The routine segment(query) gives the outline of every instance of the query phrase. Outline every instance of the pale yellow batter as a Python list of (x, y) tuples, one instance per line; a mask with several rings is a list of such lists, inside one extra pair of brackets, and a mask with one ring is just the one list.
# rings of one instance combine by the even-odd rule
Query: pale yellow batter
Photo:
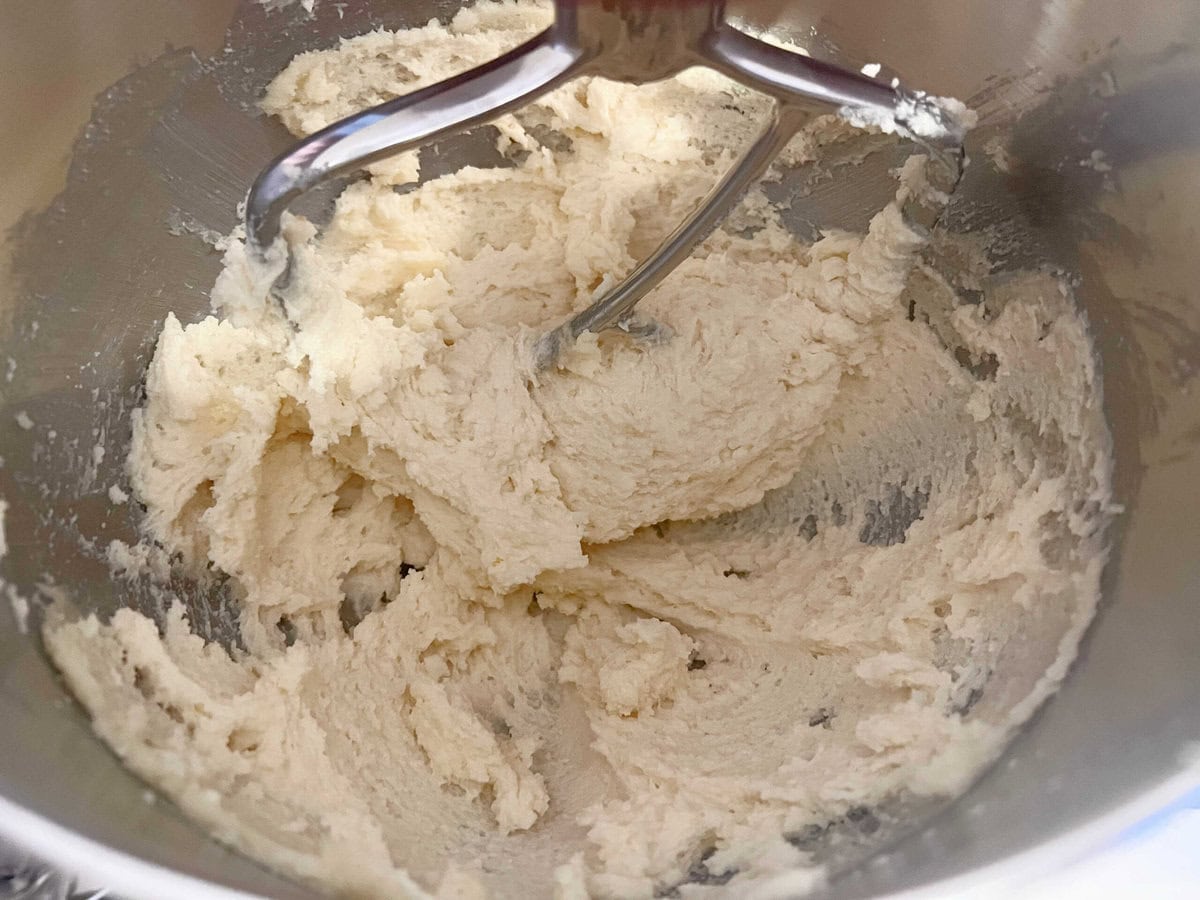
[[(628, 271), (715, 181), (763, 113), (763, 101), (706, 72), (643, 88), (580, 80), (498, 126), (503, 167), (463, 170), (414, 187), (416, 158), (389, 160), (343, 193), (326, 230), (295, 219), (286, 226), (296, 260), (288, 323), (266, 292), (275, 271), (250, 262), (235, 237), (213, 295), (215, 317), (187, 327), (168, 317), (150, 370), (128, 465), (148, 534), (193, 571), (226, 574), (241, 603), (242, 650), (205, 646), (176, 606), (165, 629), (129, 609), (105, 623), (52, 616), (46, 643), (102, 735), (127, 762), (222, 839), (277, 868), (341, 894), (372, 896), (648, 897), (690, 878), (729, 883), (681, 886), (683, 896), (767, 891), (780, 873), (809, 865), (795, 835), (897, 796), (959, 792), (1060, 678), (1095, 602), (1108, 500), (1108, 449), (1087, 333), (1064, 290), (1048, 275), (984, 285), (985, 303), (954, 308), (946, 287), (918, 261), (922, 242), (890, 204), (861, 236), (833, 234), (808, 247), (787, 233), (759, 193), (638, 308), (668, 338), (650, 343), (618, 332), (583, 338), (555, 371), (533, 372), (531, 341)], [(540, 6), (482, 6), (444, 26), (366, 35), (296, 59), (271, 87), (264, 105), (298, 133), (498, 54), (545, 21)], [(850, 126), (819, 120), (792, 143), (790, 160), (812, 158)], [(909, 317), (909, 303), (945, 314)]]

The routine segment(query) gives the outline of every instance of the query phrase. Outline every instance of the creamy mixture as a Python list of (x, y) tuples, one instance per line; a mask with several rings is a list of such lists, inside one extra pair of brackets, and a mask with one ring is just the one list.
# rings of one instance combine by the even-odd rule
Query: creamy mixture
[[(765, 113), (764, 102), (713, 73), (698, 71), (646, 88), (581, 79), (497, 125), (496, 164), (417, 182), (416, 156), (387, 160), (342, 193), (328, 227), (286, 223), (296, 262), (284, 315), (267, 290), (278, 268), (252, 263), (235, 234), (213, 293), (214, 316), (192, 325), (165, 321), (134, 430), (128, 471), (146, 514), (146, 545), (113, 550), (127, 568), (162, 546), (197, 578), (225, 579), (241, 605), (241, 645), (230, 652), (193, 634), (181, 605), (162, 624), (125, 609), (108, 621), (53, 616), (45, 634), (51, 652), (103, 736), (126, 762), (227, 843), (329, 891), (355, 895), (646, 897), (678, 886), (682, 896), (767, 891), (776, 875), (809, 865), (799, 834), (896, 798), (960, 792), (1060, 678), (1097, 597), (1110, 463), (1090, 345), (1067, 292), (1049, 275), (980, 283), (981, 303), (961, 303), (921, 257), (924, 240), (890, 203), (861, 235), (831, 233), (809, 246), (788, 233), (760, 191), (638, 308), (656, 340), (615, 331), (586, 336), (548, 373), (531, 367), (531, 342), (631, 269), (715, 181)], [(273, 83), (263, 104), (298, 134), (496, 55), (545, 21), (540, 7), (486, 6), (407, 33), (374, 32), (298, 58)], [(810, 160), (852, 131), (845, 122), (817, 119), (790, 146), (788, 161)], [(910, 161), (898, 197), (914, 188)]]

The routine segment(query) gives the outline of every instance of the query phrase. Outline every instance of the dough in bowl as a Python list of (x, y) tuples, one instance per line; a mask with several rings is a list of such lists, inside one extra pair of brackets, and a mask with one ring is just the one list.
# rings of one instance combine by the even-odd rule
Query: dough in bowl
[[(865, 234), (830, 232), (811, 244), (790, 233), (762, 189), (638, 307), (651, 339), (619, 331), (586, 336), (548, 373), (533, 370), (531, 342), (627, 273), (714, 183), (765, 114), (767, 100), (700, 69), (648, 87), (581, 79), (495, 124), (495, 165), (421, 179), (415, 155), (384, 161), (340, 194), (330, 224), (285, 223), (296, 264), (284, 312), (268, 294), (276, 267), (249, 259), (239, 234), (229, 237), (209, 319), (164, 322), (133, 429), (128, 472), (145, 513), (143, 547), (112, 549), (125, 561), (169, 555), (196, 580), (225, 580), (240, 607), (240, 645), (205, 644), (177, 604), (160, 623), (128, 608), (106, 621), (56, 610), (45, 626), (48, 650), (120, 758), (224, 842), (320, 889), (346, 896), (557, 897), (745, 896), (787, 873), (791, 888), (822, 877), (808, 839), (831, 823), (866, 820), (891, 801), (960, 793), (1061, 678), (1096, 604), (1109, 506), (1109, 446), (1088, 332), (1065, 287), (1047, 273), (984, 282), (971, 303), (957, 299), (894, 201), (876, 213)], [(270, 86), (263, 106), (299, 134), (497, 55), (542, 27), (548, 11), (536, 5), (484, 4), (410, 32), (372, 32), (296, 58)], [(813, 120), (790, 145), (783, 166), (812, 161), (856, 132), (833, 117)], [(915, 157), (898, 180), (898, 199), (919, 182)]]

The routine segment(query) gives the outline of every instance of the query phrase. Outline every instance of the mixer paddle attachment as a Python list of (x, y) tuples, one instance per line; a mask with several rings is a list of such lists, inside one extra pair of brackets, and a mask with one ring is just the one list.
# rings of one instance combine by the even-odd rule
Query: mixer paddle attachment
[[(536, 368), (547, 369), (580, 334), (620, 324), (630, 331), (630, 315), (640, 299), (681, 263), (724, 219), (813, 111), (837, 110), (854, 124), (871, 124), (920, 142), (929, 152), (925, 189), (912, 191), (903, 211), (912, 223), (931, 228), (962, 172), (962, 142), (967, 126), (962, 105), (890, 84), (784, 49), (747, 34), (724, 19), (724, 0), (555, 0), (553, 25), (512, 51), (474, 69), (348, 117), (298, 142), (268, 165), (256, 179), (246, 200), (245, 219), (248, 246), (262, 258), (278, 252), (283, 212), (300, 194), (333, 177), (485, 123), (523, 106), (572, 79), (590, 74), (637, 85), (665, 79), (695, 65), (707, 66), (774, 99), (773, 113), (756, 139), (692, 213), (632, 272), (575, 316), (539, 337), (533, 349)], [(281, 279), (290, 278), (290, 263)]]

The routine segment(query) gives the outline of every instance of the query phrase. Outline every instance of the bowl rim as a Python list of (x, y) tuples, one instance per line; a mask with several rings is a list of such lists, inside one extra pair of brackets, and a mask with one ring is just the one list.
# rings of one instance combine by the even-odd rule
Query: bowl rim
[[(186, 896), (195, 900), (269, 900), (264, 895), (246, 892), (173, 870), (80, 834), (0, 795), (0, 838), (17, 849), (33, 854), (39, 861), (82, 880), (89, 889), (103, 888), (134, 900), (154, 900), (166, 896)], [(968, 872), (916, 887), (880, 895), (878, 900), (932, 900), (970, 895), (975, 898), (1012, 897), (1012, 891), (1055, 869), (1062, 868), (1100, 850), (1127, 829), (1195, 791), (1200, 779), (1200, 756), (1158, 785), (1040, 846), (1025, 850)], [(812, 870), (798, 870), (782, 874), (760, 886), (761, 897), (775, 897), (797, 886), (795, 875), (803, 871), (805, 884), (811, 885)], [(294, 882), (299, 890), (306, 889), (298, 882)]]

